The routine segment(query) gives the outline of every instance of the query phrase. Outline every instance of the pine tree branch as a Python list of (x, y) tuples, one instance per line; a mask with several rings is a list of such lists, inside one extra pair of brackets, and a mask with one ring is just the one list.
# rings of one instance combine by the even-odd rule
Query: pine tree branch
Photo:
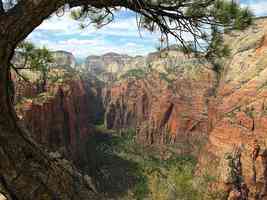
[(3, 4), (3, 2), (4, 1), (0, 0), (0, 15), (4, 13), (5, 12)]

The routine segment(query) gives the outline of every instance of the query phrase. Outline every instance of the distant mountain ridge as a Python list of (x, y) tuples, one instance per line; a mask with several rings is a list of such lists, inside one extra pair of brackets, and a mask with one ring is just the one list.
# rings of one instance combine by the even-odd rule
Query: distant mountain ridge
[(156, 51), (148, 54), (145, 56), (138, 55), (136, 56), (132, 56), (125, 54), (121, 54), (114, 52), (109, 52), (102, 55), (89, 55), (84, 59), (78, 58), (76, 59), (72, 53), (65, 51), (54, 51), (53, 53), (56, 65), (60, 67), (68, 67), (75, 68), (81, 71), (90, 73), (93, 75), (98, 76), (102, 79), (106, 79), (107, 74), (112, 74), (117, 76), (131, 69), (139, 68), (143, 68), (147, 66), (152, 62), (158, 58), (163, 58), (167, 52), (176, 54), (179, 51), (177, 45), (172, 45), (168, 48), (164, 49), (160, 51)]

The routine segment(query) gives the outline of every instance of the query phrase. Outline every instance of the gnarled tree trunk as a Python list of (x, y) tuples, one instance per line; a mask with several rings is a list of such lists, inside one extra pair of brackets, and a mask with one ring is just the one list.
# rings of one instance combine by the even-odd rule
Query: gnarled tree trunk
[[(86, 199), (86, 200), (101, 199), (90, 189), (88, 181), (85, 184), (81, 175), (74, 170), (69, 170), (70, 166), (66, 161), (67, 168), (63, 166), (59, 160), (52, 160), (30, 137), (18, 122), (14, 109), (10, 101), (10, 95), (8, 90), (9, 70), (9, 64), (17, 44), (24, 39), (39, 25), (48, 17), (59, 8), (67, 3), (72, 7), (83, 5), (89, 5), (97, 8), (114, 7), (120, 6), (127, 7), (135, 11), (139, 12), (141, 8), (133, 1), (107, 0), (18, 0), (13, 7), (6, 10), (0, 5), (0, 193), (4, 194), (11, 199), (43, 199), (75, 199), (79, 200)], [(0, 0), (0, 3), (4, 2)]]
[(30, 199), (78, 199), (101, 199), (93, 190), (89, 181), (85, 181), (81, 175), (74, 168), (71, 164), (66, 161), (58, 160), (53, 159), (32, 140), (26, 130), (18, 122), (14, 109), (12, 105), (8, 87), (9, 77), (9, 64), (14, 52), (16, 45), (22, 40), (48, 16), (65, 3), (65, 1), (37, 0), (21, 0), (14, 8), (4, 13), (0, 13), (0, 192), (9, 199), (21, 199), (25, 200)]
[[(8, 86), (9, 62), (13, 54), (13, 49), (9, 47), (5, 42), (0, 40), (0, 107), (0, 192), (10, 199), (92, 199), (99, 199), (96, 194), (90, 187), (90, 185), (83, 181), (83, 178), (75, 169), (71, 170), (62, 164), (61, 160), (52, 160), (30, 137), (25, 129), (18, 124), (16, 115), (14, 109), (10, 100)], [(72, 165), (67, 164), (69, 168)]]

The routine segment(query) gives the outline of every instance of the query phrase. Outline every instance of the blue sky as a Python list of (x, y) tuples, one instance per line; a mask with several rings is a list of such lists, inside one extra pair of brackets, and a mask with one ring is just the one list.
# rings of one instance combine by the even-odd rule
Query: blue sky
[[(100, 29), (90, 26), (83, 30), (79, 29), (79, 22), (72, 20), (67, 13), (61, 17), (53, 16), (45, 21), (28, 36), (28, 40), (33, 42), (39, 46), (45, 46), (52, 50), (63, 50), (71, 52), (78, 58), (82, 59), (90, 55), (100, 55), (109, 52), (114, 52), (128, 54), (133, 56), (136, 55), (144, 55), (150, 52), (154, 51), (159, 42), (159, 34), (157, 33), (152, 34), (146, 31), (141, 32), (141, 38), (137, 28), (135, 14), (129, 11), (123, 10), (116, 13), (114, 22)], [(267, 15), (267, 0), (239, 0), (242, 6), (249, 6), (254, 13), (258, 16), (262, 16)]]

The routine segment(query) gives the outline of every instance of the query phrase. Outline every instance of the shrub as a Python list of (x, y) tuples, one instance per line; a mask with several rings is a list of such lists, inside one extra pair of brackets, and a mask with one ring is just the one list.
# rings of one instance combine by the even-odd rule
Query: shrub
[(132, 69), (128, 71), (122, 75), (121, 76), (120, 78), (124, 79), (131, 78), (141, 79), (145, 77), (146, 75), (146, 73), (144, 69), (138, 68), (140, 69)]

